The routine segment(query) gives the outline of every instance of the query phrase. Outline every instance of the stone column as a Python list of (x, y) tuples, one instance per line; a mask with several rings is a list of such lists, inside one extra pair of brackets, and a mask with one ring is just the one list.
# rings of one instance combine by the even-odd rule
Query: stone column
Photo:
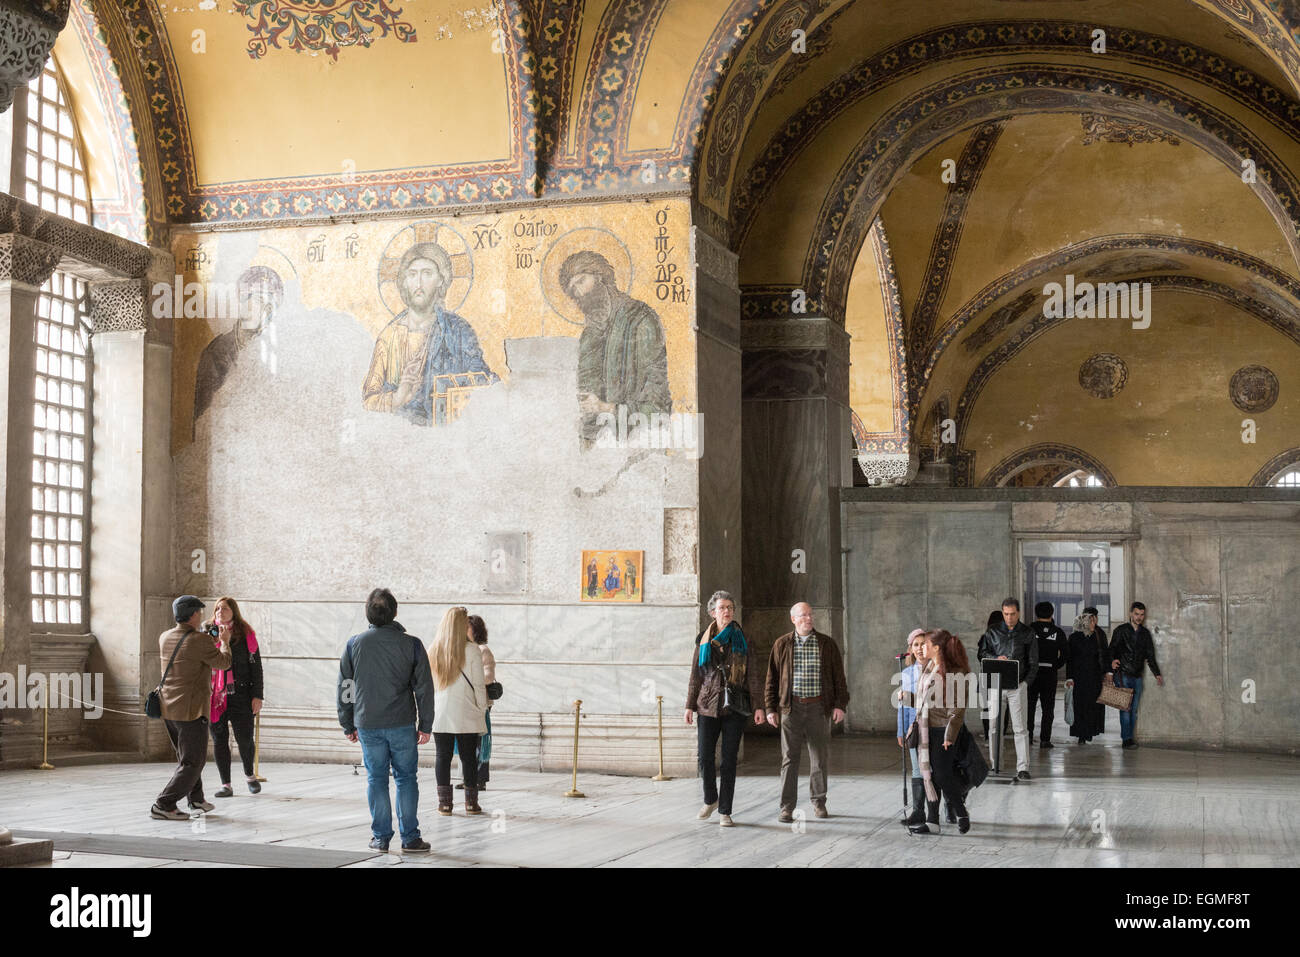
[[(171, 323), (148, 318), (150, 278), (94, 282), (89, 285), (94, 336), (95, 416), (92, 509), (95, 531), (90, 544), (90, 626), (98, 641), (91, 668), (105, 673), (105, 707), (124, 714), (108, 712), (90, 730), (93, 741), (103, 750), (159, 750), (167, 738), (142, 717), (144, 695), (156, 684), (159, 675), (157, 637), (168, 623), (157, 621), (156, 603), (146, 599), (170, 592), (171, 517), (170, 428)], [(158, 254), (153, 278), (170, 284), (173, 267), (169, 256)]]
[[(4, 403), (0, 421), (0, 511), (0, 581), (3, 587), (3, 601), (0, 605), (0, 671), (17, 677), (18, 667), (32, 668), (30, 581), (32, 438), (34, 426), (35, 326), (37, 296), (41, 285), (48, 279), (62, 256), (56, 248), (19, 234), (0, 235), (0, 380), (0, 400)], [(39, 713), (19, 708), (0, 712), (0, 766), (21, 766), (38, 762), (40, 751)]]
[(815, 626), (843, 643), (840, 488), (852, 484), (851, 422), (848, 401), (848, 335), (840, 325), (827, 318), (754, 319), (743, 323), (743, 427), (744, 573), (747, 631), (753, 632), (755, 643), (765, 654), (776, 637), (791, 629), (789, 608), (804, 600), (813, 606)]
[(736, 255), (697, 226), (692, 231), (698, 300), (696, 321), (698, 406), (701, 414), (703, 453), (699, 463), (698, 570), (701, 605), (719, 588), (735, 596), (739, 612), (743, 612), (741, 488), (741, 390), (740, 299)]

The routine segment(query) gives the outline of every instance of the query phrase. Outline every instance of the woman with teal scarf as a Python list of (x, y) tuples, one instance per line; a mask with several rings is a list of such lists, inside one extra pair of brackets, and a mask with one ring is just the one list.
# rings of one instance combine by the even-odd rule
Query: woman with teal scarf
[[(739, 623), (734, 621), (735, 604), (731, 594), (717, 590), (708, 602), (708, 612), (714, 619), (697, 638), (692, 660), (686, 705), (685, 720), (688, 725), (697, 717), (699, 774), (703, 781), (704, 804), (697, 816), (701, 820), (707, 820), (716, 808), (720, 813), (720, 826), (735, 826), (731, 816), (739, 747), (745, 726), (751, 715), (755, 725), (763, 724), (762, 663), (755, 660)], [(720, 769), (715, 768), (715, 749), (720, 736), (722, 741)]]

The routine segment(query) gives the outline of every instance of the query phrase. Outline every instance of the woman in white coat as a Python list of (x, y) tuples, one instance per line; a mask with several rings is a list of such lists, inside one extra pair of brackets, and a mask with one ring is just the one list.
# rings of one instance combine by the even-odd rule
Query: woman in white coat
[(450, 773), (453, 745), (459, 751), (465, 778), (465, 808), (468, 815), (480, 814), (476, 776), (479, 738), (486, 731), (485, 712), (488, 704), (482, 654), (472, 639), (466, 608), (457, 606), (448, 610), (442, 621), (436, 639), (428, 651), (435, 689), (433, 735), (436, 749), (435, 770), (438, 798), (438, 812), (443, 815), (452, 814), (453, 796)]

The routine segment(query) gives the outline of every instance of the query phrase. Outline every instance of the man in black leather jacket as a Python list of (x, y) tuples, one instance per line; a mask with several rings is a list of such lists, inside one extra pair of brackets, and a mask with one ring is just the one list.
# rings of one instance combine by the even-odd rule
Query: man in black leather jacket
[(1041, 749), (1052, 749), (1051, 736), (1057, 690), (1057, 673), (1066, 663), (1067, 636), (1053, 621), (1055, 606), (1050, 602), (1043, 601), (1035, 605), (1035, 620), (1031, 627), (1036, 636), (1038, 653), (1038, 666), (1035, 680), (1029, 691), (1027, 724), (1032, 745), (1036, 707), (1041, 704), (1042, 718), (1039, 741)]
[[(1028, 750), (1028, 733), (1026, 721), (1026, 706), (1029, 688), (1037, 677), (1038, 667), (1038, 645), (1034, 632), (1020, 620), (1020, 608), (1018, 599), (1009, 596), (1002, 604), (1003, 621), (988, 629), (979, 641), (977, 655), (979, 659), (989, 658), (1014, 659), (1020, 663), (1020, 681), (1017, 689), (1001, 691), (1002, 704), (1009, 709), (1017, 757), (1017, 781), (1030, 780), (1027, 768)], [(1000, 723), (994, 730), (994, 734), (1000, 734)]]
[(1120, 711), (1120, 719), (1123, 747), (1127, 749), (1136, 748), (1135, 731), (1145, 669), (1148, 663), (1159, 685), (1163, 687), (1163, 680), (1154, 651), (1154, 643), (1151, 633), (1144, 625), (1146, 610), (1144, 603), (1135, 601), (1131, 604), (1129, 621), (1115, 628), (1110, 642), (1109, 651), (1116, 687), (1133, 688), (1133, 697), (1129, 711)]

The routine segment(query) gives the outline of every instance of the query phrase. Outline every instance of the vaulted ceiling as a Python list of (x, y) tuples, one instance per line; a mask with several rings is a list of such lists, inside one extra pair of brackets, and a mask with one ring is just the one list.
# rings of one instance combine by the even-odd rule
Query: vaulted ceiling
[[(854, 338), (852, 398), (860, 447), (907, 447), (942, 408), (961, 425), (955, 460), (962, 482), (990, 476), (1006, 450), (979, 431), (980, 415), (1030, 416), (990, 386), (1048, 342), (1076, 368), (1094, 354), (1121, 352), (1138, 340), (1043, 320), (1039, 293), (1068, 274), (1153, 283), (1155, 304), (1194, 324), (1210, 313), (1262, 342), (1300, 342), (1300, 5), (1282, 0), (946, 0), (504, 0), (495, 9), (442, 0), (225, 0), (177, 6), (150, 0), (78, 0), (58, 55), (94, 81), (102, 139), (125, 142), (114, 161), (135, 173), (113, 188), (151, 237), (176, 224), (246, 225), (376, 213), (448, 210), (497, 202), (674, 193), (692, 196), (696, 222), (739, 253), (744, 318), (788, 317), (793, 291), (804, 292), (811, 312), (844, 323)], [(1272, 359), (1282, 386), (1272, 419), (1300, 445), (1299, 369), (1293, 344)], [(1136, 429), (1155, 400), (1128, 386)], [(1180, 334), (1175, 322), (1158, 323), (1151, 339)]]

